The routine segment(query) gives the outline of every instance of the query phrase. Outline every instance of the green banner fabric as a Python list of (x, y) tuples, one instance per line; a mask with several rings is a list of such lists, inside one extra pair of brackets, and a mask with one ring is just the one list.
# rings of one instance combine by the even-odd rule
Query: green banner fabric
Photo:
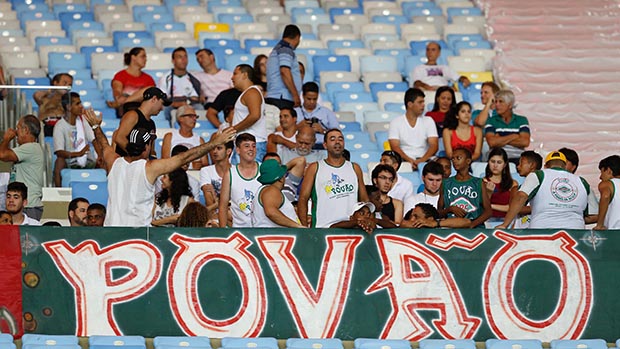
[(548, 341), (553, 339), (602, 338), (612, 343), (619, 337), (620, 303), (614, 298), (620, 287), (618, 279), (620, 232), (528, 230), (524, 231), (463, 230), (378, 230), (370, 236), (358, 230), (314, 229), (188, 229), (22, 227), (23, 289), (24, 330), (28, 332), (85, 336), (97, 334), (140, 335), (151, 337), (166, 335), (200, 335), (214, 338), (264, 336), (280, 338), (301, 337), (335, 337), (347, 340), (366, 337), (418, 340), (429, 338), (470, 338), (481, 341), (491, 338), (525, 339), (532, 338)]

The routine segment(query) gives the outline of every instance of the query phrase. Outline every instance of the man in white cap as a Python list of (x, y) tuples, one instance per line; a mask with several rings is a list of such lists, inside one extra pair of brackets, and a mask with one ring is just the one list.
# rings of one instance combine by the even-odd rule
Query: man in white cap
[(528, 200), (530, 201), (532, 210), (530, 228), (535, 229), (585, 229), (584, 217), (587, 213), (588, 199), (590, 188), (586, 180), (567, 171), (566, 166), (567, 160), (564, 154), (558, 151), (552, 151), (545, 157), (545, 169), (531, 172), (526, 178), (523, 184), (510, 203), (509, 209), (502, 224), (496, 227), (502, 229), (506, 229), (517, 215)]
[(129, 134), (126, 147), (127, 155), (122, 157), (117, 154), (108, 143), (107, 139), (100, 126), (102, 120), (95, 115), (94, 110), (86, 110), (85, 116), (94, 131), (98, 154), (103, 159), (104, 167), (108, 174), (108, 200), (105, 226), (149, 226), (152, 220), (152, 209), (155, 191), (155, 182), (159, 176), (169, 173), (182, 166), (205, 155), (212, 149), (217, 146), (233, 139), (235, 135), (234, 129), (229, 128), (219, 133), (209, 142), (169, 158), (147, 161), (151, 152), (151, 135), (146, 129), (132, 129)]
[(253, 208), (252, 213), (252, 227), (278, 227), (305, 228), (300, 223), (294, 208), (290, 200), (282, 193), (288, 169), (286, 165), (282, 165), (275, 159), (267, 159), (260, 165), (258, 181), (263, 185), (258, 190), (252, 205)]

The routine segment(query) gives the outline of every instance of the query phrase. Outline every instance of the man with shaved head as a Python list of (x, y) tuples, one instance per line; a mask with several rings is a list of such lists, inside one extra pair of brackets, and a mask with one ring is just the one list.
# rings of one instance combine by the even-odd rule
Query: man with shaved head
[(435, 91), (438, 87), (449, 85), (450, 82), (461, 82), (465, 88), (470, 85), (470, 81), (466, 76), (461, 76), (456, 72), (455, 72), (448, 66), (438, 64), (438, 60), (441, 54), (441, 46), (436, 42), (432, 41), (427, 44), (426, 49), (426, 54), (427, 60), (426, 64), (418, 65), (414, 70), (412, 75), (413, 87), (429, 91)]

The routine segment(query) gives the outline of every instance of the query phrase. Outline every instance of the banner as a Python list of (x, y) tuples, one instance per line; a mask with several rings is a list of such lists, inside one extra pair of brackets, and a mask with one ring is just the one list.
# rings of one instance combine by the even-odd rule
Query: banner
[(90, 335), (96, 334), (141, 335), (148, 337), (167, 335), (198, 335), (220, 338), (229, 336), (314, 337), (335, 337), (348, 340), (360, 337), (393, 338), (416, 340), (428, 338), (470, 338), (481, 341), (491, 338), (535, 338), (545, 341), (554, 339), (601, 338), (613, 343), (618, 337), (616, 325), (620, 320), (620, 303), (614, 299), (620, 285), (618, 280), (620, 235), (616, 232), (530, 230), (525, 231), (459, 230), (378, 230), (370, 236), (358, 230), (312, 229), (256, 229), (70, 228), (22, 227), (23, 277), (24, 329), (35, 333)]
[(21, 337), (22, 332), (21, 321), (22, 306), (21, 259), (20, 234), (18, 226), (4, 226), (0, 232), (0, 333), (8, 333), (13, 335), (17, 338)]

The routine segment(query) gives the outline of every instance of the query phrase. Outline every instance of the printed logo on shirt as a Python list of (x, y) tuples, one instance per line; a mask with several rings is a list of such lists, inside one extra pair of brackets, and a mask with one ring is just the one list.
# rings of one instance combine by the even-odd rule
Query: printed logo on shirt
[(244, 197), (240, 202), (238, 206), (241, 211), (246, 215), (250, 216), (252, 209), (252, 202), (254, 198), (254, 194), (252, 191), (248, 190), (244, 190)]
[(352, 193), (355, 189), (354, 185), (350, 183), (346, 183), (344, 179), (342, 179), (339, 175), (332, 173), (331, 175), (331, 179), (327, 181), (323, 184), (324, 189), (327, 194), (330, 194), (330, 198), (344, 196)]
[(463, 197), (460, 197), (450, 203), (450, 206), (455, 206), (461, 208), (467, 212), (472, 212), (476, 211), (476, 206), (473, 205), (467, 198)]
[(551, 193), (553, 197), (559, 201), (564, 202), (570, 202), (576, 199), (578, 195), (578, 188), (571, 183), (568, 178), (555, 178), (552, 182), (550, 188)]
[(427, 69), (427, 75), (430, 76), (439, 76), (443, 77), (443, 72), (441, 68), (433, 67), (435, 68), (431, 68)]

